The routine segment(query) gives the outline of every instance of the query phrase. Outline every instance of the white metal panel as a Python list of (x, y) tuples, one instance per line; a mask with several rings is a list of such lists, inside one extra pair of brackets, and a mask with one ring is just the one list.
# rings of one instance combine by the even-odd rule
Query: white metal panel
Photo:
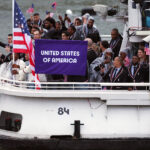
[(116, 106), (112, 106), (114, 107), (109, 107), (108, 110), (108, 132), (114, 134), (137, 134), (138, 132), (138, 111), (137, 107), (133, 107), (129, 106), (131, 107), (125, 106), (127, 107), (119, 106), (120, 107)]

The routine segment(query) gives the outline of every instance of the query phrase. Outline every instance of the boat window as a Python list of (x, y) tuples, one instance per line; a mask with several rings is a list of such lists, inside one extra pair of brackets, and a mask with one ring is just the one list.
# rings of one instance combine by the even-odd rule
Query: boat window
[(22, 119), (22, 115), (14, 113), (3, 111), (2, 110), (0, 117), (0, 129), (4, 129), (5, 130), (17, 132), (21, 129)]

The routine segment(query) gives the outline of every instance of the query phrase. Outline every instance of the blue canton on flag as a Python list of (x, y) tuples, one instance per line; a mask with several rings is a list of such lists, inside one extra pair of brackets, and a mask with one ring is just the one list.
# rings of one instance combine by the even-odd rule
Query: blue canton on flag
[(13, 44), (13, 48), (14, 52), (19, 53), (28, 53), (28, 51), (29, 51), (31, 47), (30, 46), (32, 45), (30, 45), (32, 41), (29, 30), (27, 25), (26, 20), (18, 5), (15, 0), (14, 7), (14, 22), (13, 37), (14, 35)]
[(30, 34), (26, 21), (26, 20), (19, 7), (18, 6), (18, 5), (15, 1), (15, 7), (14, 12), (15, 10), (14, 15), (14, 28), (22, 27), (21, 28), (23, 33), (27, 33), (29, 36)]

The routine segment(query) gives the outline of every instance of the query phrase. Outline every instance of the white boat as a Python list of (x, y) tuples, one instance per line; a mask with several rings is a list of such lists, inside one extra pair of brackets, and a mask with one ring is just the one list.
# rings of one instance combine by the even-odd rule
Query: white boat
[[(86, 149), (95, 149), (105, 147), (109, 144), (115, 147), (122, 144), (121, 148), (128, 148), (123, 143), (129, 143), (133, 140), (132, 147), (133, 149), (143, 143), (144, 144), (146, 140), (150, 138), (150, 119), (149, 115), (150, 111), (150, 95), (149, 90), (132, 91), (120, 90), (103, 90), (102, 87), (107, 86), (114, 86), (114, 84), (108, 83), (83, 83), (85, 84), (77, 83), (43, 83), (44, 87), (40, 90), (31, 89), (25, 85), (29, 84), (25, 82), (13, 81), (2, 78), (0, 80), (0, 107), (1, 114), (0, 121), (0, 136), (6, 140), (15, 142), (19, 145), (23, 142), (27, 143), (32, 141), (34, 143), (38, 141), (49, 141), (49, 145), (57, 145), (59, 141), (63, 142), (58, 146), (64, 149), (73, 149), (72, 146), (75, 148), (82, 149), (82, 145), (84, 145)], [(150, 84), (133, 83), (134, 86), (150, 86)], [(133, 85), (128, 83), (120, 84), (122, 83), (115, 85), (129, 86)], [(135, 143), (135, 140), (138, 144), (134, 147)]]
[[(150, 83), (116, 83), (118, 84), (110, 83), (61, 83), (55, 82), (49, 83), (43, 82), (40, 90), (32, 89), (33, 83), (9, 80), (4, 78), (0, 78), (0, 143), (7, 149), (20, 149), (26, 146), (29, 149), (46, 149), (81, 150), (92, 150), (96, 149), (111, 150), (113, 149), (118, 150), (150, 149), (150, 94), (149, 89)], [(147, 87), (147, 90), (134, 90), (130, 91), (126, 90), (105, 90), (105, 86), (143, 86)], [(140, 31), (141, 35), (136, 35), (137, 38), (143, 39), (148, 34), (144, 35), (143, 31), (134, 30), (135, 34)], [(129, 0), (129, 5), (131, 1)]]

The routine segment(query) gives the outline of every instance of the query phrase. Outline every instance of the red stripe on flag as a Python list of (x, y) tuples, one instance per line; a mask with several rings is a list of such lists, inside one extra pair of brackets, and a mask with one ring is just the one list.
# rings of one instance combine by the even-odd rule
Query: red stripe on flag
[(15, 49), (14, 47), (13, 52), (16, 53), (28, 53), (28, 50), (22, 49)]
[(13, 44), (23, 45), (27, 46), (26, 45), (25, 41), (22, 41), (14, 40)]
[(23, 33), (21, 32), (14, 32), (14, 36), (23, 36)]

